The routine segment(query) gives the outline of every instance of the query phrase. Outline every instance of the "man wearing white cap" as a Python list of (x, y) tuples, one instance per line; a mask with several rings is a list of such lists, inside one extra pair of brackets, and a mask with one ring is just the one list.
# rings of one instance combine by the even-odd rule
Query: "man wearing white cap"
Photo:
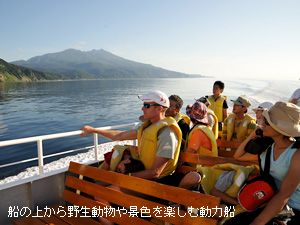
[(252, 109), (256, 114), (257, 123), (258, 125), (262, 125), (262, 114), (264, 110), (269, 110), (274, 104), (270, 102), (265, 102), (261, 103), (258, 107)]
[(225, 119), (222, 134), (222, 140), (233, 141), (243, 142), (252, 132), (256, 127), (256, 120), (248, 114), (247, 113), (247, 109), (251, 106), (251, 102), (246, 98), (242, 96), (240, 96), (235, 100), (230, 100), (234, 102), (233, 109), (232, 114), (231, 114)]
[(138, 98), (144, 102), (142, 109), (146, 121), (138, 128), (126, 131), (107, 130), (97, 129), (89, 126), (85, 126), (80, 129), (84, 132), (80, 136), (90, 135), (88, 134), (96, 133), (111, 140), (133, 140), (138, 139), (139, 158), (143, 163), (145, 167), (144, 171), (132, 173), (132, 176), (134, 176), (146, 179), (156, 179), (160, 177), (166, 176), (174, 172), (177, 165), (181, 142), (182, 134), (180, 129), (173, 117), (165, 117), (165, 113), (169, 106), (169, 100), (167, 95), (160, 91), (154, 91), (143, 95), (138, 95)]

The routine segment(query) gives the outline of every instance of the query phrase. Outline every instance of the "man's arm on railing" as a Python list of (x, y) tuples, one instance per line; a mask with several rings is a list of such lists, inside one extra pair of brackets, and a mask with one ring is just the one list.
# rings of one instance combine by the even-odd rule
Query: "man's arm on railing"
[(126, 140), (135, 140), (137, 137), (137, 131), (134, 129), (126, 131), (108, 130), (97, 129), (93, 127), (89, 126), (85, 126), (79, 130), (82, 130), (83, 132), (84, 133), (80, 134), (80, 137), (94, 133), (96, 133), (108, 139), (113, 140), (121, 140), (119, 141)]

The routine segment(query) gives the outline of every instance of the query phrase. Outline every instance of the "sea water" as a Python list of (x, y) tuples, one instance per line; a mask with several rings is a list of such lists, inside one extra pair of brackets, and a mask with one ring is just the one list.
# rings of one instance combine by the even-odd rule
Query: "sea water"
[[(181, 78), (175, 79), (147, 79), (70, 81), (23, 83), (0, 83), (0, 141), (79, 130), (83, 125), (90, 125), (96, 127), (109, 126), (137, 122), (139, 117), (142, 113), (142, 102), (137, 98), (137, 94), (143, 94), (155, 90), (161, 90), (168, 95), (177, 94), (183, 99), (184, 105), (180, 111), (185, 114), (185, 107), (194, 102), (195, 98), (211, 94), (214, 81), (219, 80), (218, 78), (195, 78), (185, 79)], [(228, 113), (232, 111), (232, 104), (230, 100), (242, 95), (250, 99), (253, 107), (264, 101), (274, 102), (279, 101), (287, 101), (295, 89), (299, 88), (300, 81), (264, 80), (240, 79), (220, 79), (226, 84), (223, 94), (227, 96), (229, 108)], [(37, 148), (35, 142), (26, 144), (0, 147), (0, 165), (37, 157)], [(93, 145), (92, 135), (84, 137), (73, 137), (43, 141), (44, 155)], [(0, 169), (0, 179), (10, 175), (16, 174), (28, 167), (37, 165), (37, 161)], [(63, 156), (44, 159), (45, 164), (65, 159), (58, 159)], [(99, 137), (99, 143), (108, 142), (105, 138)], [(253, 112), (250, 108), (249, 113)]]

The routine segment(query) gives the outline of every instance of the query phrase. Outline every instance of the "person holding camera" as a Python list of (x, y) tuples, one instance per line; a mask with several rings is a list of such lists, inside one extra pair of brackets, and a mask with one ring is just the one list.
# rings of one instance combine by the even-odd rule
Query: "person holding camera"
[[(248, 143), (252, 142), (258, 138), (267, 137), (272, 139), (273, 143), (269, 145), (271, 149), (270, 158), (270, 168), (269, 173), (275, 180), (277, 191), (273, 197), (269, 201), (264, 208), (260, 208), (252, 212), (248, 212), (237, 215), (237, 218), (230, 220), (226, 224), (238, 224), (238, 217), (240, 217), (239, 221), (243, 221), (243, 224), (259, 225), (260, 224), (274, 224), (274, 219), (284, 208), (287, 205), (293, 209), (294, 214), (295, 214), (287, 224), (289, 225), (300, 224), (300, 155), (300, 141), (295, 141), (294, 137), (300, 136), (300, 107), (292, 103), (279, 101), (268, 110), (263, 111), (263, 120), (262, 127), (258, 127), (255, 132), (252, 132), (246, 140), (239, 146), (234, 155), (235, 160), (247, 161), (256, 160), (260, 157), (262, 169), (264, 169), (266, 157), (266, 146), (257, 147), (259, 148), (255, 155), (252, 150), (257, 148), (250, 148)], [(242, 216), (248, 214), (245, 213), (254, 213), (248, 224)], [(263, 136), (257, 132), (263, 131)]]

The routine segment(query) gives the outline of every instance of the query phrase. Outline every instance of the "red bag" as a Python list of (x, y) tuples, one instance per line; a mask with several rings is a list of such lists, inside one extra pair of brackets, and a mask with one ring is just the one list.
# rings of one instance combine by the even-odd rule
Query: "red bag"
[(276, 191), (276, 185), (274, 180), (272, 176), (268, 175), (258, 175), (252, 177), (248, 179), (245, 184), (241, 189), (238, 194), (238, 201), (241, 206), (247, 211), (253, 211), (259, 207), (262, 204), (268, 201), (272, 197), (273, 197)]

